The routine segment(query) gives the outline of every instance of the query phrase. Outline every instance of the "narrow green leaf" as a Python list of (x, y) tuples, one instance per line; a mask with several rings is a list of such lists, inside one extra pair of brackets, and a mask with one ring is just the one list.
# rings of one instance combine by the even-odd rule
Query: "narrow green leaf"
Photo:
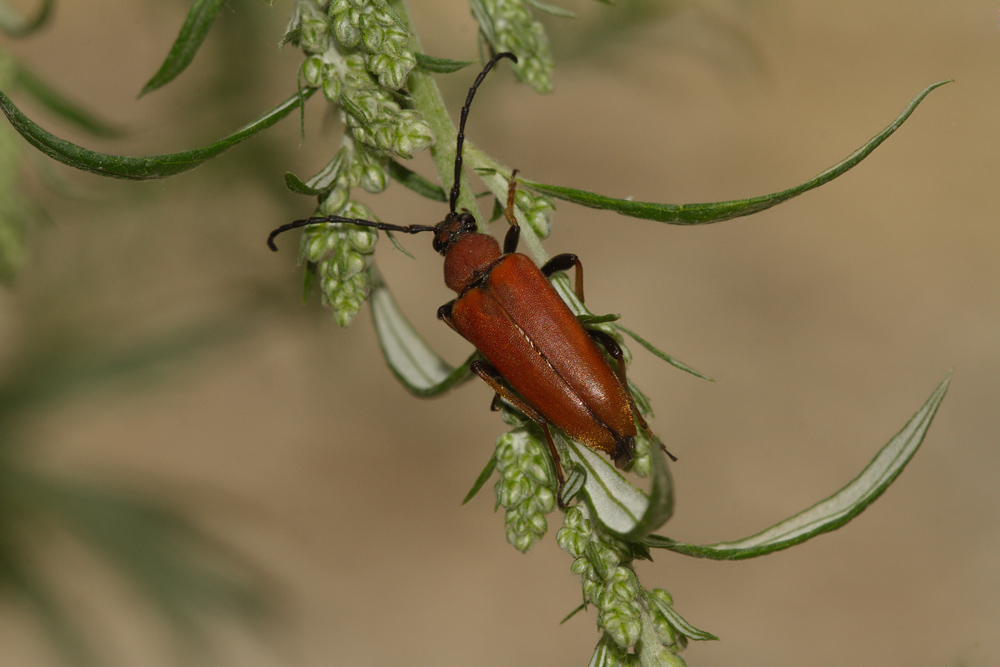
[(621, 318), (621, 314), (592, 315), (591, 314), (583, 314), (578, 316), (578, 319), (583, 326), (587, 327), (593, 325), (614, 322)]
[(307, 303), (315, 281), (318, 269), (317, 262), (306, 262), (305, 270), (303, 276), (303, 285), (301, 298), (303, 304)]
[(160, 68), (141, 90), (139, 97), (159, 88), (177, 77), (192, 61), (197, 51), (206, 37), (219, 12), (226, 0), (194, 0), (194, 1), (175, 41)]
[(487, 11), (481, 0), (469, 0), (470, 10), (479, 25), (480, 31), (490, 45), (494, 45), (497, 43), (496, 32), (490, 12)]
[(64, 120), (96, 136), (111, 138), (123, 136), (125, 132), (100, 119), (64, 97), (49, 86), (37, 76), (22, 66), (17, 64), (14, 71), (15, 84), (31, 96), (48, 110)]
[(564, 624), (568, 621), (574, 616), (578, 613), (583, 610), (587, 608), (587, 603), (585, 602), (579, 605), (578, 607), (573, 610), (565, 617), (560, 621), (560, 625)]
[(678, 225), (698, 225), (727, 220), (760, 212), (829, 182), (856, 166), (903, 124), (923, 99), (933, 90), (950, 81), (941, 81), (927, 87), (911, 101), (899, 116), (891, 124), (846, 158), (802, 184), (789, 189), (763, 196), (722, 202), (675, 205), (631, 201), (627, 199), (616, 199), (577, 189), (543, 184), (518, 177), (518, 181), (538, 192), (557, 198), (594, 208), (614, 211), (622, 215)]
[(474, 63), (474, 61), (461, 61), (444, 58), (436, 58), (419, 53), (415, 53), (417, 66), (425, 71), (444, 74), (458, 71)]
[(567, 9), (554, 5), (543, 2), (540, 0), (527, 0), (528, 4), (543, 12), (557, 17), (574, 19), (578, 16), (573, 12)]
[(326, 193), (335, 187), (344, 167), (347, 156), (347, 148), (342, 148), (319, 172), (307, 180), (303, 181), (290, 172), (286, 172), (284, 179), (289, 190), (298, 194), (316, 196)]
[(391, 177), (399, 183), (420, 195), (432, 200), (442, 202), (447, 202), (448, 198), (442, 188), (416, 173), (395, 160), (390, 158), (388, 164), (388, 170)]
[(711, 633), (697, 629), (689, 623), (670, 605), (656, 596), (647, 594), (646, 598), (649, 603), (666, 618), (667, 622), (676, 630), (688, 638), (699, 641), (713, 640), (718, 641), (718, 637)]
[(486, 465), (477, 478), (473, 486), (462, 501), (462, 505), (466, 504), (474, 498), (489, 479), (495, 470), (497, 462), (495, 452), (489, 460)]
[[(26, 140), (51, 158), (75, 168), (104, 176), (133, 180), (161, 179), (192, 169), (278, 122), (299, 106), (300, 100), (298, 93), (257, 119), (234, 133), (207, 147), (174, 153), (135, 157), (98, 153), (59, 138), (40, 127), (24, 115), (4, 93), (0, 92), (0, 106), (14, 127)], [(315, 90), (306, 90), (303, 97), (308, 98)]]
[(634, 332), (619, 324), (615, 324), (617, 328), (631, 337), (642, 346), (656, 356), (673, 366), (697, 377), (713, 382), (714, 380), (706, 376), (684, 363), (661, 351), (657, 348)]
[(924, 404), (897, 435), (885, 445), (863, 471), (852, 482), (830, 497), (758, 534), (741, 540), (701, 546), (683, 543), (657, 535), (649, 535), (643, 542), (646, 546), (667, 549), (690, 556), (720, 560), (735, 560), (756, 557), (793, 546), (818, 535), (841, 527), (858, 515), (880, 496), (899, 475), (918, 449), (946, 393), (951, 377), (950, 371)]
[(419, 397), (430, 397), (438, 395), (470, 379), (472, 374), (468, 367), (476, 353), (472, 355), (463, 364), (456, 368), (448, 364), (425, 342), (399, 308), (379, 272), (373, 268), (373, 285), (370, 298), (372, 316), (381, 347), (390, 369), (408, 391)]
[(59, 603), (56, 596), (45, 582), (40, 579), (23, 557), (19, 559), (16, 554), (0, 552), (0, 582), (5, 598), (27, 603), (28, 609), (34, 613), (54, 646), (68, 665), (76, 667), (98, 667), (102, 662), (86, 638), (84, 632)]
[(12, 37), (23, 37), (32, 33), (44, 25), (48, 18), (54, 5), (54, 0), (44, 0), (33, 18), (25, 18), (4, 0), (0, 0), (0, 30)]
[(396, 236), (392, 231), (385, 231), (385, 233), (396, 250), (400, 252), (411, 259), (415, 259), (415, 257), (401, 245)]
[(567, 471), (566, 479), (560, 493), (560, 501), (562, 505), (568, 505), (584, 487), (587, 477), (585, 472), (581, 469), (575, 466)]

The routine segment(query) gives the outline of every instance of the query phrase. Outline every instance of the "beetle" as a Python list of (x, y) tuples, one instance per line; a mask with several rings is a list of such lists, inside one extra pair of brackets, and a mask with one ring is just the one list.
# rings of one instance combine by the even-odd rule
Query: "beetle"
[[(518, 62), (514, 53), (502, 52), (491, 58), (472, 85), (461, 113), (448, 215), (436, 225), (399, 225), (333, 216), (314, 217), (285, 224), (271, 232), (267, 245), (275, 251), (274, 238), (285, 231), (314, 224), (347, 223), (410, 234), (433, 232), (433, 248), (444, 257), (444, 283), (459, 296), (439, 308), (437, 316), (476, 347), (483, 359), (472, 361), (469, 368), (496, 392), (491, 409), (498, 410), (502, 398), (542, 427), (553, 459), (560, 487), (565, 482), (549, 426), (554, 426), (576, 441), (609, 454), (618, 468), (623, 468), (633, 459), (637, 420), (646, 432), (650, 431), (628, 390), (622, 349), (612, 336), (602, 331), (585, 329), (547, 279), (554, 273), (575, 269), (575, 294), (583, 301), (583, 268), (578, 256), (569, 253), (556, 255), (539, 268), (527, 256), (517, 252), (520, 230), (514, 215), (517, 169), (511, 174), (504, 214), (510, 225), (501, 248), (494, 237), (478, 231), (475, 217), (466, 209), (457, 212), (465, 125), (475, 92), (493, 66), (503, 57)], [(617, 362), (613, 370), (598, 344)]]

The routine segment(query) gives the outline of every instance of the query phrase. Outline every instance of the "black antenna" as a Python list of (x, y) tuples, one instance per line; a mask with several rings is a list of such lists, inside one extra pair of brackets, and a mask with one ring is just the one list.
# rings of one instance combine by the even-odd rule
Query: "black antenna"
[(459, 128), (457, 138), (456, 154), (453, 185), (450, 194), (449, 203), (451, 215), (455, 213), (459, 194), (460, 178), (463, 159), (462, 157), (465, 126), (471, 103), (478, 87), (482, 82), (487, 74), (498, 61), (507, 57), (517, 64), (518, 58), (511, 52), (502, 52), (497, 54), (488, 62), (471, 87), (467, 96), (466, 102), (461, 111)]
[(325, 223), (347, 223), (375, 228), (379, 230), (414, 234), (427, 231), (436, 231), (434, 226), (414, 224), (404, 226), (361, 219), (355, 219), (338, 216), (321, 216), (298, 220), (282, 225), (271, 232), (266, 243), (273, 252), (278, 250), (273, 239), (280, 234), (290, 230), (306, 226)]

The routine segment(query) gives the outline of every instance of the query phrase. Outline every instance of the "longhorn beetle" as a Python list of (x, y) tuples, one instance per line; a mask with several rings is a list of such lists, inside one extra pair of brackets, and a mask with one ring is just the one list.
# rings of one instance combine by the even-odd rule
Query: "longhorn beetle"
[[(467, 209), (457, 212), (465, 125), (475, 92), (493, 66), (503, 57), (518, 62), (514, 54), (502, 51), (488, 62), (471, 87), (460, 117), (449, 214), (438, 225), (397, 225), (336, 216), (314, 217), (285, 224), (271, 232), (267, 245), (275, 251), (274, 237), (293, 228), (325, 223), (346, 223), (405, 233), (434, 232), (433, 248), (444, 256), (444, 282), (459, 296), (438, 309), (437, 316), (476, 347), (484, 359), (471, 362), (470, 368), (496, 392), (492, 407), (496, 411), (502, 398), (542, 427), (555, 465), (560, 488), (565, 482), (549, 426), (555, 426), (570, 437), (594, 449), (608, 453), (620, 469), (633, 459), (637, 419), (645, 431), (650, 431), (627, 388), (622, 350), (613, 337), (602, 331), (585, 329), (547, 280), (554, 273), (575, 268), (575, 293), (583, 302), (583, 274), (581, 262), (575, 254), (557, 254), (539, 269), (528, 256), (516, 252), (520, 230), (514, 215), (516, 169), (510, 176), (505, 216), (510, 225), (502, 249), (492, 236), (478, 232), (475, 218)], [(613, 371), (597, 343), (618, 363)]]

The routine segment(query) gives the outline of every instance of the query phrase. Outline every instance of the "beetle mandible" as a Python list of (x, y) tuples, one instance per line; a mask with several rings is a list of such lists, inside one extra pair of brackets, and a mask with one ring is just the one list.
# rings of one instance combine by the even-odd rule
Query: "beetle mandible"
[[(553, 459), (561, 489), (564, 479), (557, 451), (549, 429), (550, 424), (590, 448), (608, 453), (620, 469), (633, 459), (637, 420), (646, 432), (650, 431), (628, 390), (622, 351), (615, 339), (603, 331), (585, 329), (547, 280), (552, 274), (575, 268), (575, 293), (583, 302), (583, 274), (581, 260), (574, 254), (557, 254), (539, 269), (529, 257), (517, 252), (520, 230), (514, 215), (517, 169), (510, 176), (505, 216), (510, 225), (501, 248), (492, 236), (478, 232), (475, 217), (466, 209), (457, 212), (465, 125), (475, 92), (493, 66), (503, 57), (518, 62), (514, 54), (502, 51), (489, 61), (473, 83), (461, 112), (448, 214), (438, 225), (397, 225), (336, 216), (314, 217), (285, 224), (271, 232), (267, 245), (275, 251), (274, 238), (284, 231), (313, 224), (346, 223), (405, 233), (434, 232), (433, 248), (444, 256), (445, 284), (459, 295), (438, 309), (437, 316), (475, 346), (484, 359), (471, 362), (470, 368), (496, 392), (492, 407), (496, 411), (502, 398), (542, 427)], [(597, 343), (616, 361), (617, 369), (612, 369)]]

